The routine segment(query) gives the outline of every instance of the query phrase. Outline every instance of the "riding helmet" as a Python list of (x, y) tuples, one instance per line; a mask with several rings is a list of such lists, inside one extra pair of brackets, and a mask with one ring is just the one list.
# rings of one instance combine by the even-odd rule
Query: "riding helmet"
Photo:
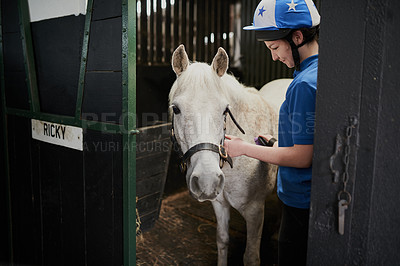
[(256, 34), (256, 38), (260, 41), (270, 41), (285, 38), (291, 31), (295, 29), (316, 27), (320, 22), (320, 16), (312, 0), (261, 0), (254, 13), (253, 24), (242, 29), (247, 30), (254, 30)]

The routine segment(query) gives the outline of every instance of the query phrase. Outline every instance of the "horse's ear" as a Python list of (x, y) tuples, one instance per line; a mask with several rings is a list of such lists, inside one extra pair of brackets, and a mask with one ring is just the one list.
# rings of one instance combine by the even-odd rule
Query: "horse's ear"
[(174, 71), (177, 75), (177, 76), (181, 75), (182, 72), (185, 71), (189, 64), (189, 60), (183, 44), (181, 44), (174, 52), (172, 56), (172, 60), (171, 64)]
[(213, 60), (212, 65), (214, 71), (221, 77), (225, 74), (228, 68), (229, 63), (229, 59), (227, 54), (225, 50), (221, 47), (218, 50), (218, 51)]

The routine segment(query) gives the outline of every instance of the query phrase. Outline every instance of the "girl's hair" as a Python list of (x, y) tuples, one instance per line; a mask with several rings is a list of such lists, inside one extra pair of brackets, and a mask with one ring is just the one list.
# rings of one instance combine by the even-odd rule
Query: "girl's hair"
[(316, 26), (311, 28), (303, 28), (299, 29), (302, 33), (305, 41), (308, 42), (310, 42), (314, 40), (319, 41), (319, 25)]

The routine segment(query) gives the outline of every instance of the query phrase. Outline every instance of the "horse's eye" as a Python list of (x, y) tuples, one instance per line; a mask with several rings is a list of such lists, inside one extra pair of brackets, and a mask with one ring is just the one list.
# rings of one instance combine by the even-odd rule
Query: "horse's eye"
[(179, 114), (181, 112), (179, 108), (177, 106), (173, 105), (172, 106), (174, 114)]

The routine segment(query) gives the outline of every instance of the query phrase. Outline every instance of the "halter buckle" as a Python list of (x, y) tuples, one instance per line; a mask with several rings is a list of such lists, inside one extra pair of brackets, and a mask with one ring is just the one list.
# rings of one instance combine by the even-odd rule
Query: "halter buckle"
[(182, 173), (185, 173), (187, 169), (187, 165), (186, 162), (181, 162), (179, 165), (179, 167)]
[(219, 145), (218, 146), (219, 150), (219, 154), (221, 158), (226, 159), (228, 158), (228, 155), (224, 147), (225, 146)]

